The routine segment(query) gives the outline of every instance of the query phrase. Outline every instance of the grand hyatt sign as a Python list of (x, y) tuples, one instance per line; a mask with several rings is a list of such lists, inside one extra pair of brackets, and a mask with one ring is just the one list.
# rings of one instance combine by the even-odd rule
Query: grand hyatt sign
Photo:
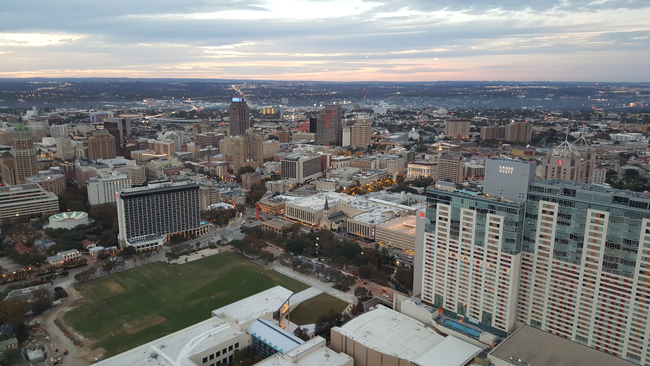
[(499, 166), (499, 173), (509, 174), (513, 174), (514, 170), (514, 167)]

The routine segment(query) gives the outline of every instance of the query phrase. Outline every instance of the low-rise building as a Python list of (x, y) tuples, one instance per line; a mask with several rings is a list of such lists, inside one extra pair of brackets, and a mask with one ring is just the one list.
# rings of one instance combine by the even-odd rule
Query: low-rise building
[(0, 221), (11, 220), (27, 217), (29, 218), (36, 217), (40, 217), (57, 213), (59, 210), (58, 198), (54, 193), (46, 191), (37, 184), (32, 183), (20, 185), (0, 187)]
[(407, 179), (415, 179), (420, 177), (424, 178), (431, 177), (435, 179), (437, 172), (437, 162), (432, 162), (416, 161), (408, 164), (407, 169)]
[(377, 225), (375, 238), (376, 242), (390, 246), (413, 252), (415, 251), (416, 220), (416, 216), (401, 216)]
[(272, 219), (274, 220), (265, 221), (261, 223), (262, 230), (267, 231), (272, 231), (279, 235), (283, 235), (285, 233), (290, 231), (294, 223), (278, 219)]
[(461, 366), (468, 364), (482, 349), (452, 336), (444, 337), (422, 323), (405, 315), (378, 304), (377, 309), (362, 314), (341, 327), (334, 327), (331, 331), (331, 347), (334, 351), (344, 353), (355, 359), (355, 366), (380, 366), (407, 365), (428, 366), (432, 365)]
[(280, 215), (284, 214), (285, 210), (285, 202), (283, 199), (275, 197), (270, 197), (266, 198), (262, 198), (259, 202), (260, 211), (271, 214), (276, 215)]
[(49, 216), (49, 222), (50, 228), (55, 229), (71, 229), (77, 226), (81, 225), (85, 225), (89, 223), (88, 213), (82, 212), (78, 212), (74, 211), (72, 212), (62, 212), (55, 215)]
[(69, 251), (58, 252), (56, 256), (51, 256), (46, 259), (46, 263), (50, 265), (57, 266), (65, 264), (67, 262), (73, 261), (81, 258), (81, 254), (77, 249), (67, 250)]
[(64, 192), (66, 187), (66, 183), (65, 176), (62, 174), (53, 173), (49, 171), (41, 171), (38, 175), (30, 177), (25, 178), (28, 183), (34, 183), (40, 185), (44, 189), (49, 192), (51, 192), (58, 196)]

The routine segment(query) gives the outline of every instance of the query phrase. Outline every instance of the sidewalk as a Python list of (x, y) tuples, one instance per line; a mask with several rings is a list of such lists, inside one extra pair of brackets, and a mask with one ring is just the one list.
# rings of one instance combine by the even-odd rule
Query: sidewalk
[(333, 288), (330, 283), (321, 282), (316, 279), (292, 270), (283, 266), (276, 262), (271, 263), (271, 268), (278, 272), (295, 279), (306, 284), (315, 288), (325, 293), (329, 294), (338, 298), (348, 303), (354, 303), (355, 300), (352, 289), (345, 293)]

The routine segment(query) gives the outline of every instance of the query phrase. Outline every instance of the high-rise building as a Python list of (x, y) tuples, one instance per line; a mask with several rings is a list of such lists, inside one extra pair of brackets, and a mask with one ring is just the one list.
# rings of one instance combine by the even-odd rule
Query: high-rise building
[(181, 151), (181, 136), (177, 133), (173, 131), (169, 131), (171, 132), (168, 132), (166, 138), (174, 142), (174, 151)]
[(561, 180), (536, 180), (529, 183), (526, 202), (518, 202), (459, 191), (427, 190), (428, 208), (417, 220), (415, 294), (420, 293), (423, 302), (442, 308), (447, 315), (455, 315), (495, 334), (505, 336), (520, 325), (525, 324), (642, 365), (650, 363), (647, 317), (650, 311), (650, 272), (650, 259), (643, 248), (650, 248), (650, 195)]
[(444, 181), (452, 182), (457, 184), (462, 183), (464, 175), (464, 158), (462, 154), (456, 153), (443, 153), (438, 157), (437, 162), (437, 179)]
[(169, 157), (173, 155), (175, 150), (175, 145), (174, 141), (170, 140), (166, 140), (160, 141), (161, 140), (156, 140), (154, 144), (154, 150), (156, 154), (163, 154)]
[(467, 119), (447, 119), (445, 122), (445, 135), (450, 136), (456, 138), (469, 138), (470, 127), (471, 121)]
[(112, 159), (116, 157), (116, 148), (115, 137), (105, 130), (95, 130), (92, 135), (88, 140), (88, 157), (93, 160), (102, 159)]
[(354, 125), (350, 126), (350, 146), (361, 148), (367, 148), (371, 144), (372, 124), (369, 122), (358, 122)]
[(102, 174), (97, 177), (90, 178), (88, 182), (87, 193), (90, 205), (96, 205), (116, 202), (116, 194), (121, 191), (132, 187), (132, 183), (128, 176), (119, 172), (113, 171), (114, 172)]
[(250, 128), (250, 123), (249, 108), (244, 98), (236, 97), (237, 98), (232, 98), (232, 102), (229, 109), (229, 116), (230, 136), (239, 136), (245, 134), (246, 130)]
[(29, 128), (23, 125), (19, 125), (15, 127), (13, 140), (14, 144), (11, 151), (14, 162), (15, 176), (16, 184), (22, 184), (27, 183), (25, 178), (37, 175), (38, 171), (37, 150), (34, 146), (34, 139)]
[(318, 131), (318, 118), (314, 117), (310, 117), (309, 120), (309, 130), (307, 131), (302, 131), (304, 132), (317, 133)]
[(593, 184), (601, 185), (605, 185), (607, 170), (603, 167), (598, 167), (594, 169), (593, 178)]
[(64, 160), (69, 160), (74, 158), (74, 150), (72, 146), (72, 140), (66, 136), (56, 137), (56, 146), (57, 148), (56, 155), (59, 159)]
[(2, 178), (2, 184), (6, 186), (15, 185), (17, 184), (16, 178), (15, 173), (16, 175), (15, 165), (12, 157), (11, 159), (4, 159), (0, 166)]
[(131, 135), (131, 126), (129, 118), (107, 118), (104, 122), (104, 129), (110, 133), (115, 139), (114, 141), (116, 148), (116, 154), (120, 156), (125, 156), (124, 148), (127, 141), (127, 137)]
[(0, 221), (8, 221), (26, 218), (40, 217), (48, 215), (59, 213), (58, 197), (53, 192), (48, 192), (38, 185), (33, 183), (13, 186), (0, 187)]
[(281, 143), (288, 143), (292, 140), (291, 139), (290, 131), (280, 131), (278, 134), (280, 144)]
[(329, 105), (319, 112), (317, 121), (316, 144), (323, 145), (334, 145), (339, 146), (341, 145), (342, 123), (342, 108), (338, 105)]
[(233, 163), (233, 169), (235, 173), (243, 166), (250, 166), (256, 168), (261, 167), (264, 161), (264, 145), (265, 136), (252, 133), (251, 131), (241, 136), (232, 137)]
[(526, 201), (529, 183), (535, 179), (536, 166), (535, 162), (511, 159), (499, 158), (490, 158), (485, 161), (485, 175), (483, 183), (483, 193), (490, 196), (521, 202)]
[(302, 154), (293, 154), (285, 156), (280, 162), (281, 164), (281, 179), (293, 183), (298, 183), (302, 184), (308, 181), (314, 180), (322, 176), (322, 167), (321, 156), (316, 154), (312, 155)]
[[(151, 184), (146, 187), (133, 188), (123, 190), (117, 194), (117, 199), (119, 234), (118, 239), (122, 247), (151, 236), (179, 234), (201, 234), (201, 229), (199, 198), (199, 185), (195, 183), (163, 183), (161, 184)], [(135, 248), (139, 250), (147, 248)]]
[(502, 125), (494, 125), (490, 126), (481, 127), (480, 134), (482, 140), (504, 140), (506, 136), (506, 127)]
[(526, 121), (513, 121), (508, 125), (506, 127), (505, 136), (505, 140), (511, 142), (526, 143), (531, 141), (532, 132), (532, 128), (530, 123)]
[(566, 141), (553, 150), (552, 153), (542, 159), (541, 178), (546, 180), (553, 179), (559, 179), (591, 184), (593, 183), (593, 173), (596, 166), (596, 160), (597, 156), (595, 150), (590, 147), (581, 147)]

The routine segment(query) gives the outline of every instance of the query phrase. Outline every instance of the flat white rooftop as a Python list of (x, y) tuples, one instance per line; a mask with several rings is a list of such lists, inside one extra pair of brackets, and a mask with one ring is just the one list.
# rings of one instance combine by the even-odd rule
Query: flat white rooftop
[(352, 320), (340, 328), (333, 328), (341, 334), (369, 348), (390, 356), (401, 358), (420, 366), (462, 366), (482, 350), (480, 348), (451, 336), (444, 337), (422, 323), (414, 319), (380, 305), (376, 309), (366, 313)]
[(280, 286), (277, 286), (270, 289), (251, 296), (243, 300), (236, 302), (213, 311), (212, 312), (212, 317), (226, 318), (239, 325), (243, 325), (259, 318), (269, 313), (273, 313), (279, 309), (294, 292)]
[(291, 366), (295, 365), (300, 366), (352, 366), (354, 361), (353, 358), (343, 353), (337, 353), (325, 347), (325, 339), (317, 336), (313, 338), (283, 355), (281, 354), (276, 354), (256, 364), (259, 366)]

